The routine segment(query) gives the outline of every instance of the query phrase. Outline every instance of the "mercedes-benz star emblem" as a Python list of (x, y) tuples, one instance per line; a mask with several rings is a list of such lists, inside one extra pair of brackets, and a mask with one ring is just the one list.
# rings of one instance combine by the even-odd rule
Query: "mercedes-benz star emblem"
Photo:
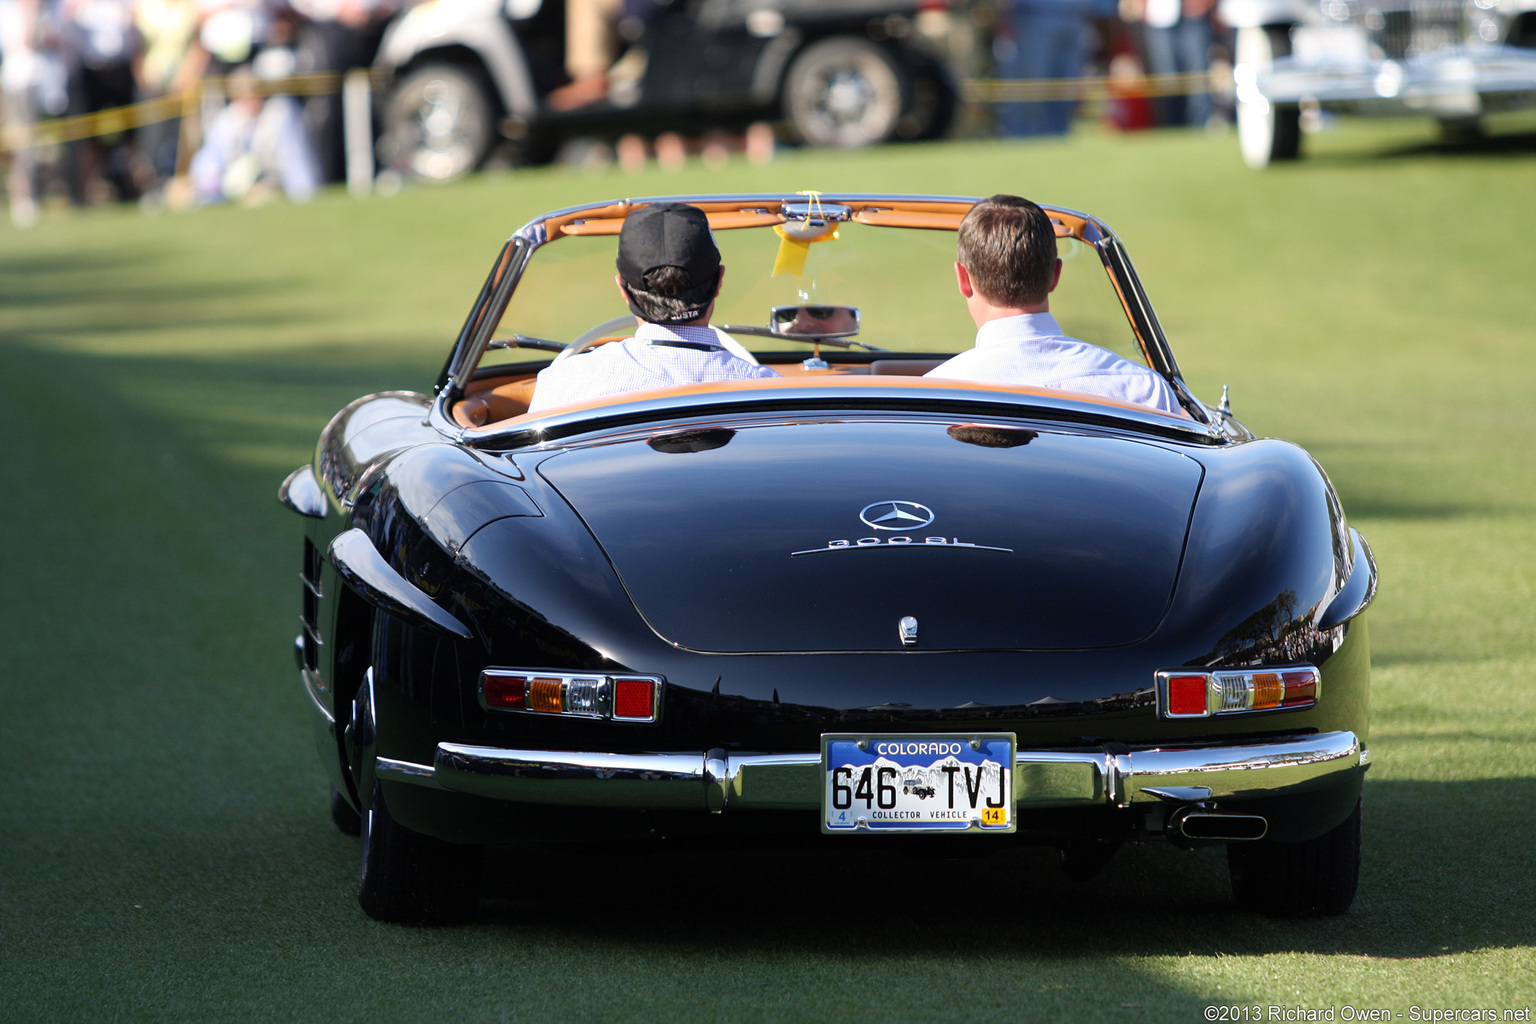
[(900, 531), (919, 529), (931, 523), (935, 517), (931, 509), (919, 503), (899, 500), (888, 500), (870, 504), (860, 511), (860, 520), (872, 529)]

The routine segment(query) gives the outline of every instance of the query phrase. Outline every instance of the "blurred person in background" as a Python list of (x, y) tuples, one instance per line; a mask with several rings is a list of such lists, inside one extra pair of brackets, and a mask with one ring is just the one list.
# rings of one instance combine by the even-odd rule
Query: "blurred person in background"
[[(370, 67), (376, 55), (387, 24), (402, 7), (401, 0), (292, 0), (294, 9), (305, 19), (299, 40), (300, 66), (304, 71), (345, 73), (353, 69)], [(314, 149), (318, 154), (324, 181), (345, 181), (345, 148), (342, 103), (339, 81), (334, 91), (311, 97), (304, 108)]]
[[(133, 0), (62, 0), (61, 49), (69, 74), (69, 115), (81, 115), (132, 104), (135, 96), (134, 64), (140, 56), (142, 42), (134, 22)], [(106, 198), (109, 187), (120, 200), (138, 199), (141, 189), (135, 173), (137, 162), (132, 134), (121, 130), (68, 143), (67, 180), (71, 201), (78, 206), (88, 205)]]
[(547, 97), (548, 106), (557, 111), (574, 110), (615, 96), (627, 87), (637, 87), (649, 58), (641, 43), (652, 20), (667, 10), (673, 0), (565, 0), (565, 71), (570, 81), (554, 89)]
[(623, 42), (619, 33), (619, 26), (627, 0), (566, 0), (565, 53), (565, 70), (571, 81), (553, 91), (548, 98), (549, 105), (555, 110), (572, 110), (606, 98), (608, 91), (608, 72), (618, 58)]
[(1204, 126), (1211, 116), (1212, 108), (1208, 83), (1204, 77), (1196, 80), (1193, 76), (1207, 76), (1210, 68), (1210, 52), (1214, 37), (1212, 18), (1216, 0), (1126, 0), (1127, 14), (1142, 21), (1147, 70), (1150, 75), (1184, 74), (1192, 76), (1177, 88), (1181, 91), (1160, 96), (1157, 103), (1159, 124), (1166, 126)]
[[(143, 51), (134, 68), (140, 102), (187, 91), (197, 83), (195, 71), (201, 71), (202, 64), (190, 59), (198, 26), (198, 16), (194, 0), (136, 0), (135, 24), (143, 41)], [(157, 191), (175, 173), (181, 122), (179, 117), (147, 124), (139, 130), (139, 154), (144, 166), (147, 188)]]
[(321, 184), (319, 164), (306, 131), (302, 108), (292, 96), (276, 92), (264, 99), (258, 82), (284, 77), (291, 68), (272, 56), (282, 53), (280, 47), (272, 47), (257, 56), (252, 68), (240, 67), (229, 78), (230, 101), (207, 126), (202, 145), (192, 159), (189, 172), (196, 200), (202, 204), (227, 201), (260, 202), (280, 192), (291, 200), (302, 202), (312, 197)]
[(0, 125), (5, 130), (2, 137), (11, 150), (6, 183), (11, 221), (20, 228), (36, 223), (41, 200), (42, 166), (31, 127), (38, 118), (62, 116), (68, 109), (67, 73), (56, 48), (55, 24), (44, 0), (0, 0)]
[[(1095, 39), (1090, 30), (1092, 20), (1113, 12), (1113, 0), (1004, 0), (998, 12), (993, 47), (998, 78), (1028, 81), (1071, 81), (1081, 77)], [(999, 132), (1008, 136), (1055, 135), (1067, 134), (1078, 101), (1071, 98), (1053, 98), (1043, 100), (999, 104), (997, 114)]]

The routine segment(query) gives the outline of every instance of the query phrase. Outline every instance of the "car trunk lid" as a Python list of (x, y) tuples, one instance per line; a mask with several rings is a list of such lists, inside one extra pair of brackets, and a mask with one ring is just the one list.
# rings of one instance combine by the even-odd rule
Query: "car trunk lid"
[(667, 641), (693, 651), (729, 653), (814, 651), (1083, 649), (1133, 644), (1157, 627), (1173, 593), (1202, 468), (1195, 460), (1160, 445), (1122, 437), (1011, 428), (965, 428), (931, 422), (852, 420), (682, 432), (571, 449), (545, 461), (539, 471), (582, 515), (645, 620)]

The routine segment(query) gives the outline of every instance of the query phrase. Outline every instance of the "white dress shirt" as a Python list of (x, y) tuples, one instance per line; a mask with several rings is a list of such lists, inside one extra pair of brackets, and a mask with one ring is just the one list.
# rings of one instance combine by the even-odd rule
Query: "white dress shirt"
[(1000, 318), (984, 323), (977, 332), (975, 347), (952, 358), (927, 373), (927, 377), (1050, 387), (1083, 392), (1147, 406), (1179, 416), (1182, 410), (1173, 389), (1160, 374), (1100, 347), (1065, 336), (1056, 320), (1048, 311)]
[(643, 322), (632, 338), (603, 345), (557, 362), (539, 373), (528, 412), (539, 412), (552, 407), (582, 402), (629, 391), (665, 388), (702, 382), (775, 377), (780, 376), (774, 371), (741, 358), (724, 349), (716, 332), (708, 326), (667, 326)]

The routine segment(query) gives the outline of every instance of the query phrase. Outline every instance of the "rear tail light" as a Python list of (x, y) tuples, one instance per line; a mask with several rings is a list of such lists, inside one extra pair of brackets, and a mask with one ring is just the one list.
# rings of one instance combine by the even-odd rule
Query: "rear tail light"
[(1207, 715), (1209, 680), (1205, 674), (1168, 675), (1160, 688), (1164, 713), (1172, 717), (1201, 716)]
[(479, 689), (481, 705), (487, 709), (539, 713), (581, 718), (654, 723), (659, 716), (662, 678), (653, 676), (566, 674), (495, 668), (481, 672)]
[(1320, 671), (1312, 665), (1278, 669), (1195, 672), (1185, 670), (1157, 672), (1156, 676), (1159, 714), (1166, 718), (1191, 718), (1233, 713), (1307, 707), (1317, 704), (1320, 686)]

